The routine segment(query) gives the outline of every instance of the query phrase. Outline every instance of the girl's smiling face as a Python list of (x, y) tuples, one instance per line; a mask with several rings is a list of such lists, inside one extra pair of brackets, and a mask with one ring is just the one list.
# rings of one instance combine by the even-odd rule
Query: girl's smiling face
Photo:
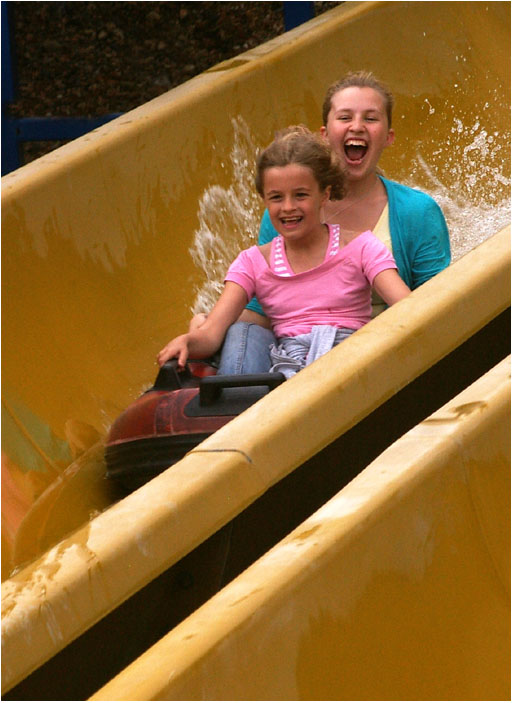
[(282, 167), (274, 167), (266, 169), (263, 175), (263, 197), (273, 225), (284, 238), (290, 240), (297, 240), (318, 233), (322, 228), (320, 211), (329, 198), (330, 188), (322, 192), (311, 168), (298, 164), (290, 164)]
[(343, 89), (333, 95), (326, 125), (321, 128), (321, 133), (330, 143), (334, 151), (339, 155), (345, 168), (348, 180), (359, 180), (370, 174), (374, 174), (383, 149), (393, 143), (395, 136), (394, 132), (389, 126), (383, 96), (373, 88), (352, 86)]

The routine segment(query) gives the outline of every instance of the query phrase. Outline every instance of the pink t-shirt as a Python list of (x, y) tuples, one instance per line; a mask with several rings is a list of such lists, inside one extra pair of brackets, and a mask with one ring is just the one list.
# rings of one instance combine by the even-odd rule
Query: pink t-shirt
[(245, 290), (249, 301), (255, 294), (270, 321), (276, 337), (293, 336), (310, 332), (313, 325), (326, 325), (358, 329), (371, 320), (371, 286), (376, 275), (386, 269), (397, 268), (393, 256), (384, 244), (369, 231), (363, 232), (340, 249), (339, 243), (340, 229), (338, 225), (329, 225), (330, 237), (324, 261), (318, 266), (302, 273), (294, 273), (287, 260), (284, 241), (280, 235), (271, 241), (270, 266), (257, 245), (242, 251), (229, 268), (225, 280), (237, 283)]

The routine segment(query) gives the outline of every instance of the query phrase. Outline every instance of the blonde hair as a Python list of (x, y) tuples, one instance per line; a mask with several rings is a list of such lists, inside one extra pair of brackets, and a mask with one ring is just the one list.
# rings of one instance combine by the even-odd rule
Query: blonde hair
[(257, 160), (255, 182), (258, 193), (263, 197), (263, 179), (265, 171), (274, 167), (282, 167), (292, 164), (297, 164), (309, 168), (322, 191), (331, 186), (330, 199), (341, 199), (344, 194), (344, 173), (338, 158), (331, 149), (329, 143), (319, 135), (313, 133), (303, 125), (296, 125), (277, 132), (272, 143), (260, 153)]
[(332, 100), (335, 94), (349, 87), (371, 88), (381, 95), (383, 99), (388, 122), (389, 129), (392, 124), (392, 114), (394, 103), (394, 98), (387, 86), (376, 78), (372, 72), (364, 71), (353, 72), (348, 74), (331, 85), (328, 89), (325, 96), (322, 109), (322, 117), (324, 126), (327, 125), (328, 116), (332, 106)]

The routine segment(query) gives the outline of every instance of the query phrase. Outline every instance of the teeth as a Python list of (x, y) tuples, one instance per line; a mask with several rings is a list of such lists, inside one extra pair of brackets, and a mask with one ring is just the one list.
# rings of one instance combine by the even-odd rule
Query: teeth
[(367, 146), (366, 142), (364, 140), (358, 139), (350, 139), (345, 142), (346, 147), (347, 146), (363, 146), (363, 147)]

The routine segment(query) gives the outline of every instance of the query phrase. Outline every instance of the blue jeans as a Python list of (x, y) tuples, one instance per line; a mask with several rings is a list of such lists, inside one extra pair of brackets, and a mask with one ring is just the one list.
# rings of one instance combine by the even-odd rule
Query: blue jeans
[(223, 375), (238, 374), (252, 374), (268, 372), (271, 366), (270, 351), (270, 346), (276, 343), (276, 339), (272, 331), (256, 324), (239, 321), (230, 326), (227, 332), (222, 349), (218, 373)]

